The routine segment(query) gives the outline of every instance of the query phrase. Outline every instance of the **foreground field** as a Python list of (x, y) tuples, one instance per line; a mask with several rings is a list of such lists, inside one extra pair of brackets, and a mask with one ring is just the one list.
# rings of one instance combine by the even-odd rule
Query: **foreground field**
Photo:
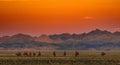
[(67, 56), (65, 57), (63, 57), (62, 53), (64, 52), (62, 51), (55, 51), (57, 52), (57, 56), (55, 57), (52, 56), (52, 51), (42, 51), (42, 56), (40, 57), (25, 57), (21, 56), (23, 57), (17, 57), (14, 53), (16, 52), (14, 51), (9, 52), (11, 51), (0, 51), (0, 65), (120, 65), (119, 62), (120, 64), (120, 52), (105, 52), (108, 54), (105, 56), (104, 57), (100, 55), (100, 52), (92, 52), (88, 51), (86, 52), (82, 51), (82, 52), (80, 51), (79, 53), (81, 54), (77, 57), (74, 56), (74, 51), (67, 51)]

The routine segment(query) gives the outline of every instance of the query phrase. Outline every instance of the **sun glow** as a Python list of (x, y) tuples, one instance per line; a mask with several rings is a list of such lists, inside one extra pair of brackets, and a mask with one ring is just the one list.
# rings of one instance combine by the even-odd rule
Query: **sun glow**
[(113, 24), (117, 26), (119, 26), (120, 22), (120, 12), (119, 14), (120, 8), (120, 0), (0, 0), (0, 22), (1, 22), (0, 26), (0, 30), (2, 31), (0, 34), (2, 34), (8, 32), (14, 33), (21, 32), (29, 33), (33, 34), (33, 31), (38, 34), (41, 33), (48, 33), (46, 34), (53, 33), (60, 33), (64, 32), (77, 33), (86, 31), (97, 28), (105, 29), (109, 29), (111, 28), (111, 24)]

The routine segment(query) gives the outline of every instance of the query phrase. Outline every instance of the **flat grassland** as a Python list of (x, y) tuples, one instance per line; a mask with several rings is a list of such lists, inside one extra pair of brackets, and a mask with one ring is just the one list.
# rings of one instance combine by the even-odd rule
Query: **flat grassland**
[[(101, 52), (99, 51), (79, 51), (79, 56), (77, 57), (73, 56), (75, 55), (75, 51), (70, 51), (66, 50), (67, 56), (65, 57), (64, 58), (63, 53), (65, 51), (56, 51), (56, 55), (58, 56), (54, 57), (52, 53), (54, 52), (52, 51), (41, 51), (42, 56), (41, 57), (31, 56), (33, 57), (23, 56), (19, 57), (14, 54), (19, 51), (13, 51), (9, 50), (8, 51), (2, 50), (0, 52), (0, 65), (120, 65), (120, 52), (116, 51), (108, 51), (104, 52), (107, 54), (105, 56), (101, 56)], [(36, 53), (39, 51), (31, 51)], [(24, 52), (22, 51), (20, 51), (20, 52)]]

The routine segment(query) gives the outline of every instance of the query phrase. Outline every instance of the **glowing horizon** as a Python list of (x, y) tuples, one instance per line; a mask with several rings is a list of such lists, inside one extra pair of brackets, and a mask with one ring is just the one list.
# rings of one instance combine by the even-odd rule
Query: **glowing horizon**
[(96, 28), (104, 30), (112, 31), (112, 32), (116, 31), (120, 31), (120, 1), (118, 0), (1, 0), (0, 3), (0, 36), (3, 35), (9, 35), (19, 33), (25, 33), (34, 35), (45, 34), (50, 34), (69, 33), (78, 33), (87, 32), (96, 29)]

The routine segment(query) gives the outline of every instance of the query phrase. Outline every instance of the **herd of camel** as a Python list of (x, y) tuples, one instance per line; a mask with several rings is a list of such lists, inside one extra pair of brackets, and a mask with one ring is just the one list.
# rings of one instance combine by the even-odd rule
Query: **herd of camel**
[[(35, 56), (39, 57), (42, 56), (41, 52), (40, 51), (37, 53), (32, 52), (34, 53), (31, 52), (22, 52), (24, 53), (18, 52), (16, 54), (16, 56)], [(75, 57), (79, 56), (79, 52), (75, 51)], [(107, 54), (105, 52), (101, 52), (101, 56), (105, 56)], [(66, 51), (64, 51), (63, 54), (64, 57), (68, 56), (67, 55)], [(55, 58), (56, 56), (56, 52), (54, 50), (53, 55)]]

